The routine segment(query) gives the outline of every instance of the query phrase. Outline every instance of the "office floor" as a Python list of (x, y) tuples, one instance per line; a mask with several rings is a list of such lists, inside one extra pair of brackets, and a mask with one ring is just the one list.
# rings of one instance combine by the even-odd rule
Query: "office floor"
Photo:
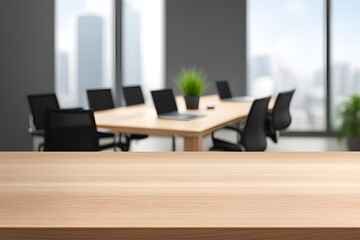
[[(336, 151), (347, 151), (346, 145), (343, 141), (339, 141), (336, 137), (280, 137), (278, 144), (273, 143), (271, 140), (268, 140), (268, 146), (267, 151), (272, 152), (313, 152)], [(132, 143), (132, 151), (171, 151), (171, 145), (172, 141), (170, 137), (162, 137), (152, 136), (148, 138), (148, 139)], [(236, 139), (236, 136), (230, 134), (226, 132), (222, 132), (216, 135), (226, 139)], [(204, 140), (204, 150), (209, 149), (212, 145), (210, 136), (206, 136)], [(181, 137), (177, 137), (176, 144), (177, 151), (183, 151), (183, 141)]]

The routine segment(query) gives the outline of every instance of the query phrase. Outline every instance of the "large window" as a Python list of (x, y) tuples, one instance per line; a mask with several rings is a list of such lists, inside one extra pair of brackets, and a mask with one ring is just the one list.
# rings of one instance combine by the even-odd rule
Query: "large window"
[(360, 1), (354, 0), (332, 0), (332, 11), (331, 15), (332, 29), (331, 39), (332, 43), (332, 49), (331, 92), (331, 101), (332, 119), (333, 127), (336, 128), (339, 122), (337, 120), (337, 113), (339, 106), (349, 95), (360, 92), (360, 34), (359, 30), (360, 22), (360, 17), (358, 11), (360, 8)]
[(123, 85), (141, 85), (146, 99), (150, 99), (150, 90), (162, 88), (165, 84), (164, 77), (164, 18), (164, 8), (165, 0), (123, 0), (123, 24), (122, 28), (123, 38), (123, 53), (122, 57), (123, 63)]
[(114, 44), (114, 0), (56, 0), (56, 66), (56, 92), (59, 98), (61, 105), (65, 107), (82, 106), (87, 106), (86, 93), (86, 89), (96, 88), (111, 87), (114, 85), (114, 55), (115, 51)]
[(296, 88), (296, 92), (292, 104), (293, 123), (290, 130), (301, 131), (326, 131), (326, 94), (325, 65), (325, 0), (248, 0), (248, 94), (258, 97), (269, 95), (275, 95), (280, 91)]

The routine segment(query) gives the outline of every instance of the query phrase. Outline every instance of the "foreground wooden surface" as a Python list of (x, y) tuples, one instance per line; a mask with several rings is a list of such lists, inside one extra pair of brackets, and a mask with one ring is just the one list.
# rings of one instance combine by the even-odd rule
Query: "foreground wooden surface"
[(197, 239), (355, 239), (360, 239), (360, 154), (356, 153), (0, 153), (0, 239), (75, 239), (158, 239), (162, 240)]

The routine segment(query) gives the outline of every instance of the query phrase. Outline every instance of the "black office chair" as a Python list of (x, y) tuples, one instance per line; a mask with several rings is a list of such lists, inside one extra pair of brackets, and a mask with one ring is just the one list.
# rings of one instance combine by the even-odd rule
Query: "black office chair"
[[(29, 133), (33, 136), (39, 136), (44, 137), (45, 119), (45, 109), (60, 109), (60, 107), (55, 93), (50, 93), (48, 94), (38, 94), (28, 95), (28, 100), (30, 108), (32, 121)], [(114, 135), (105, 134), (99, 133), (101, 138), (108, 138), (112, 137), (114, 140)], [(99, 146), (103, 150), (109, 148), (109, 144)], [(39, 144), (38, 148), (39, 152), (44, 146), (43, 142)], [(81, 110), (81, 108), (72, 108), (66, 110)], [(115, 140), (112, 144), (114, 146), (115, 144)]]
[[(44, 151), (97, 151), (101, 150), (99, 143), (99, 139), (93, 112), (89, 110), (55, 110), (47, 109), (45, 113), (45, 144)], [(111, 147), (112, 143), (108, 145)]]
[[(36, 94), (28, 95), (28, 101), (30, 108), (31, 115), (30, 118), (31, 123), (30, 124), (29, 133), (33, 136), (37, 136), (44, 137), (45, 121), (45, 110), (48, 109), (60, 109), (58, 101), (56, 96), (55, 93), (51, 93), (47, 94)], [(44, 144), (44, 142), (43, 142), (39, 144), (38, 149), (39, 151), (43, 148)]]
[[(131, 106), (140, 104), (144, 104), (145, 102), (142, 91), (140, 86), (129, 86), (127, 87), (123, 87), (124, 99), (126, 103), (126, 106)], [(148, 138), (148, 135), (135, 134), (131, 134), (129, 135), (125, 135), (126, 140), (126, 144), (130, 149), (131, 141), (134, 140), (140, 140)]]
[(144, 104), (145, 102), (142, 91), (141, 86), (126, 86), (128, 87), (123, 87), (124, 98), (127, 106), (131, 106), (140, 104)]
[[(99, 111), (113, 109), (115, 106), (112, 94), (111, 89), (90, 89), (92, 90), (87, 90), (87, 96), (90, 109), (94, 111)], [(126, 151), (129, 149), (126, 144), (122, 143), (120, 140), (116, 144), (116, 139), (115, 134), (109, 132), (99, 131), (98, 130), (99, 138), (113, 137), (114, 141), (114, 147), (119, 147), (121, 150)]]
[(290, 112), (290, 104), (293, 96), (295, 92), (295, 89), (291, 91), (283, 92), (279, 93), (275, 102), (273, 109), (268, 111), (266, 120), (265, 125), (266, 134), (272, 141), (276, 143), (278, 142), (278, 138), (280, 131), (284, 130), (289, 127), (292, 121), (291, 115)]
[(265, 130), (265, 125), (264, 127), (268, 106), (271, 96), (266, 98), (260, 99), (255, 100), (253, 103), (243, 129), (233, 127), (232, 130), (234, 130), (240, 134), (240, 139), (237, 143), (233, 143), (223, 140), (219, 139), (215, 137), (215, 133), (212, 134), (213, 146), (210, 150), (241, 151), (265, 151), (267, 146)]
[(112, 94), (111, 89), (94, 89), (90, 90), (87, 90), (87, 94), (89, 106), (93, 111), (98, 111), (112, 109), (115, 107)]
[[(144, 104), (145, 102), (142, 91), (141, 86), (126, 86), (128, 87), (123, 87), (124, 98), (127, 106), (131, 106), (140, 104)], [(148, 137), (148, 135), (142, 135), (133, 134), (129, 135), (126, 135), (126, 142), (130, 145), (131, 140), (139, 140), (144, 139)], [(172, 136), (172, 150), (176, 152), (176, 141), (175, 136)]]

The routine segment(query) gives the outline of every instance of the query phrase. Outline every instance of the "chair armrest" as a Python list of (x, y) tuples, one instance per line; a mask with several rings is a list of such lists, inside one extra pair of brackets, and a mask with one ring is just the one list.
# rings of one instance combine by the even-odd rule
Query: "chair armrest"
[(236, 131), (237, 133), (242, 134), (242, 129), (239, 128), (234, 126), (228, 126), (224, 128), (226, 129)]

